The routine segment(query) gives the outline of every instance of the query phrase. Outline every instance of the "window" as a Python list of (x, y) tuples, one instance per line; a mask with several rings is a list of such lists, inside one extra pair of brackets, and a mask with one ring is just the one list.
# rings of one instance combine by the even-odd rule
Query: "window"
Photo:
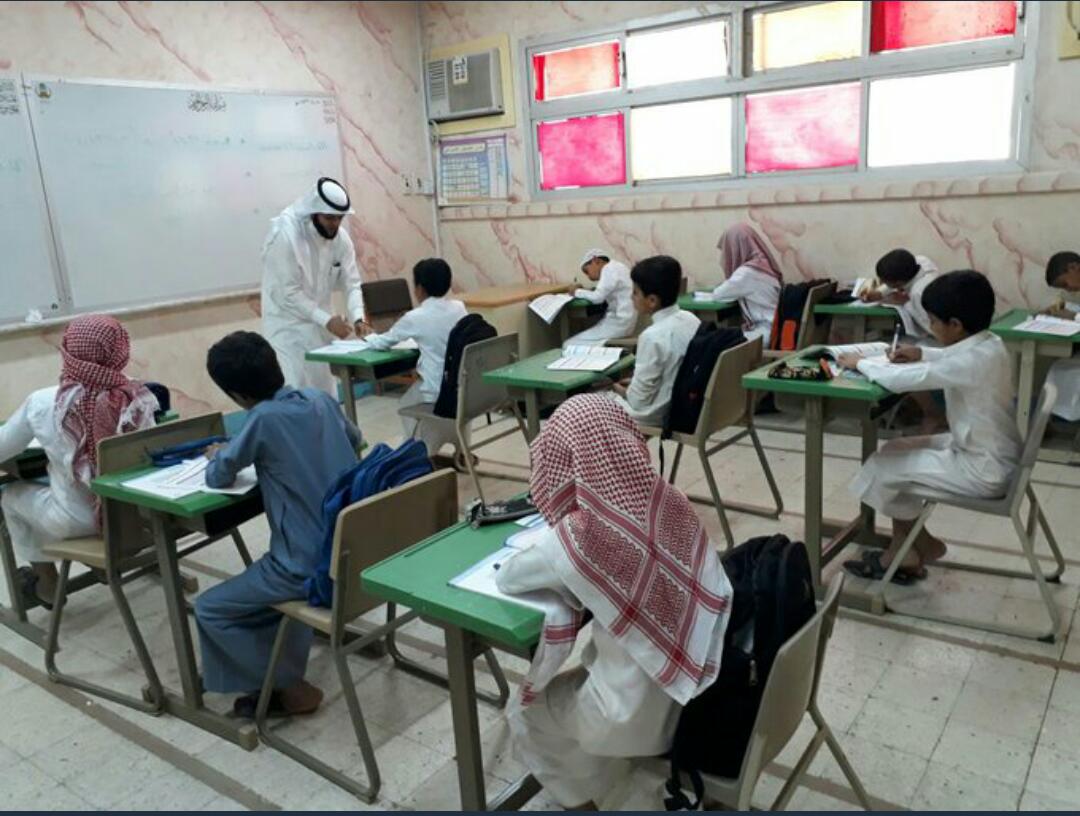
[(575, 34), (573, 41), (539, 37), (523, 44), (523, 56), (531, 78), (529, 101), (531, 172), (537, 195), (608, 194), (643, 188), (668, 189), (721, 185), (743, 178), (778, 178), (835, 173), (895, 173), (897, 168), (937, 166), (942, 174), (962, 172), (960, 165), (1019, 170), (1030, 116), (1030, 69), (1040, 4), (992, 0), (840, 0), (769, 2), (731, 0), (636, 22)]

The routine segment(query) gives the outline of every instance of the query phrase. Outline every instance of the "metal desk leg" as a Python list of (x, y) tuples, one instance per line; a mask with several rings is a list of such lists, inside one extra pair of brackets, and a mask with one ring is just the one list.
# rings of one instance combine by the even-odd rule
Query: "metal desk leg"
[[(867, 415), (862, 418), (862, 446), (861, 457), (863, 464), (877, 451), (878, 443), (877, 427), (876, 422)], [(861, 504), (860, 512), (861, 520), (860, 538), (863, 544), (871, 545), (876, 537), (876, 511), (868, 505)]]
[(462, 811), (478, 811), (487, 809), (476, 697), (474, 661), (480, 650), (474, 634), (457, 627), (447, 625), (445, 629), (448, 675), (461, 805)]
[(1017, 423), (1022, 436), (1026, 437), (1029, 425), (1034, 386), (1036, 355), (1036, 343), (1032, 340), (1023, 340), (1020, 345), (1020, 358), (1018, 392)]
[(852, 342), (857, 343), (861, 343), (865, 341), (867, 326), (867, 319), (865, 315), (855, 315), (853, 323), (853, 337)]
[(331, 369), (332, 374), (339, 380), (343, 393), (342, 403), (344, 411), (348, 419), (355, 425), (357, 425), (357, 416), (352, 374), (351, 369), (347, 366), (332, 364)]
[(538, 392), (534, 389), (529, 388), (525, 392), (526, 414), (526, 429), (529, 443), (539, 435), (540, 428), (539, 399)]
[(805, 401), (804, 534), (815, 591), (820, 591), (821, 585), (823, 489), (824, 401), (822, 397), (807, 397)]

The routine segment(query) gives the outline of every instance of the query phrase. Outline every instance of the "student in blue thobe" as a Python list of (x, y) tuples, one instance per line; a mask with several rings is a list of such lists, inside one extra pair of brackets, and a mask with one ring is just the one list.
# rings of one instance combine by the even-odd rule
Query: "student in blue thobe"
[[(269, 552), (240, 574), (202, 593), (194, 603), (202, 655), (203, 683), (207, 691), (244, 694), (233, 705), (236, 715), (252, 717), (281, 616), (271, 605), (305, 597), (304, 580), (313, 573), (323, 539), (322, 500), (338, 475), (356, 464), (360, 433), (343, 415), (339, 405), (323, 391), (287, 387), (273, 348), (261, 335), (249, 332), (234, 332), (215, 344), (208, 353), (207, 369), (214, 382), (250, 414), (241, 432), (228, 443), (208, 451), (207, 484), (215, 488), (231, 485), (240, 470), (254, 463), (271, 532)], [(309, 627), (293, 626), (277, 671), (270, 713), (300, 714), (313, 712), (322, 700), (322, 692), (303, 679), (313, 634)]]

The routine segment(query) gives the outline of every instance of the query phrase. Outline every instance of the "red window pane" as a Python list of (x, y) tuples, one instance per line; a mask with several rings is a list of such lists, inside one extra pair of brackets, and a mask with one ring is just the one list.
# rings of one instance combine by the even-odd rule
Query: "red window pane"
[(547, 190), (568, 187), (586, 187), (626, 183), (626, 164), (623, 113), (616, 113), (539, 123), (537, 136), (541, 163), (541, 189)]
[(785, 170), (824, 168), (857, 165), (859, 156), (861, 86), (857, 83), (747, 96), (746, 101), (746, 170), (751, 173)]
[(1015, 34), (1017, 21), (1017, 7), (1014, 0), (969, 0), (942, 2), (938, 0), (875, 0), (872, 4), (871, 29), (871, 52), (879, 52)]
[(615, 41), (533, 55), (535, 99), (541, 101), (613, 90), (620, 87), (619, 43)]

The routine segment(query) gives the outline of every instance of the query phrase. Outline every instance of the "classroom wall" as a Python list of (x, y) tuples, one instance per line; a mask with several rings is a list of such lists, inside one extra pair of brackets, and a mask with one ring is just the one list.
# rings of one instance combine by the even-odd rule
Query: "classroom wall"
[[(402, 275), (416, 259), (433, 253), (434, 227), (430, 199), (403, 196), (400, 173), (426, 174), (428, 161), (422, 119), (417, 9), (414, 3), (368, 2), (311, 3), (307, 2), (6, 2), (0, 0), (0, 75), (22, 72), (52, 74), (63, 77), (131, 80), (228, 87), (327, 91), (336, 94), (340, 114), (347, 182), (358, 214), (348, 222), (367, 279)], [(206, 348), (230, 330), (259, 328), (257, 297), (149, 313), (123, 318), (133, 338), (132, 375), (160, 380), (172, 386), (176, 405), (184, 414), (235, 407), (215, 388), (203, 369)], [(61, 328), (0, 335), (0, 418), (10, 414), (29, 390), (56, 382)]]
[[(678, 257), (697, 286), (716, 283), (721, 278), (715, 244), (722, 230), (739, 220), (750, 220), (767, 236), (789, 279), (830, 276), (850, 279), (869, 270), (881, 252), (902, 245), (934, 259), (942, 269), (973, 267), (990, 275), (1002, 305), (1038, 305), (1050, 298), (1042, 279), (1045, 261), (1054, 250), (1078, 245), (1077, 216), (1080, 209), (1080, 113), (1074, 100), (1080, 85), (1080, 60), (1057, 61), (1056, 50), (1061, 4), (1045, 4), (1040, 35), (1031, 167), (1022, 175), (939, 181), (910, 178), (898, 183), (807, 183), (768, 187), (755, 186), (715, 193), (651, 195), (580, 199), (558, 203), (530, 202), (526, 184), (524, 135), (529, 122), (521, 109), (509, 142), (513, 194), (509, 205), (440, 209), (440, 229), (444, 251), (458, 278), (472, 285), (570, 279), (583, 249), (598, 245), (631, 262), (661, 252)], [(571, 2), (424, 2), (421, 7), (425, 47), (444, 46), (484, 36), (508, 32), (513, 43), (515, 73), (520, 38), (580, 30), (599, 23), (631, 19), (702, 4), (645, 2)]]

